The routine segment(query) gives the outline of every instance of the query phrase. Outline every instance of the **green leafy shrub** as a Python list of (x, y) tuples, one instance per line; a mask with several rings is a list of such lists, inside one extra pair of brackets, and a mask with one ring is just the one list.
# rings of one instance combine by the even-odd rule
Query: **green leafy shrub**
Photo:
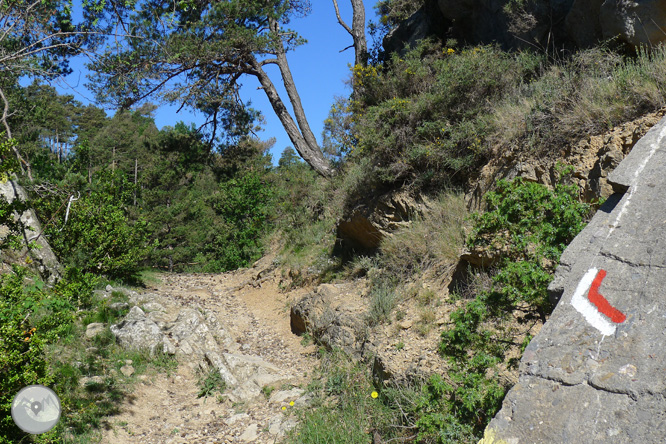
[(270, 208), (271, 189), (260, 172), (249, 171), (223, 182), (219, 185), (218, 192), (209, 198), (210, 204), (216, 214), (222, 218), (223, 229), (214, 234), (210, 244), (204, 248), (204, 252), (209, 252), (207, 265), (202, 268), (206, 271), (225, 271), (247, 266), (260, 257), (262, 250), (262, 241)]
[(487, 422), (499, 408), (506, 389), (498, 380), (498, 365), (511, 365), (504, 359), (510, 347), (524, 349), (524, 345), (517, 343), (512, 330), (503, 327), (502, 322), (521, 312), (524, 319), (537, 317), (544, 319), (550, 312), (551, 308), (547, 295), (547, 288), (561, 253), (584, 226), (590, 211), (590, 205), (578, 202), (577, 187), (558, 184), (553, 191), (542, 185), (524, 181), (519, 178), (510, 182), (499, 181), (495, 190), (485, 195), (489, 207), (485, 213), (472, 215), (474, 226), (467, 246), (487, 248), (501, 252), (503, 257), (493, 277), (491, 289), (479, 291), (472, 300), (450, 314), (452, 326), (442, 332), (440, 352), (450, 363), (448, 386), (432, 380), (428, 385), (437, 388), (447, 400), (444, 411), (455, 416), (453, 421), (439, 414), (440, 408), (426, 415), (421, 424), (431, 434), (448, 434), (449, 424), (467, 424), (467, 440), (478, 439)]
[[(54, 226), (47, 229), (52, 247), (58, 255), (70, 264), (86, 272), (104, 274), (112, 278), (134, 278), (138, 272), (138, 268), (152, 248), (148, 241), (149, 224), (141, 217), (132, 222), (123, 201), (131, 187), (132, 183), (114, 184), (114, 180), (123, 181), (122, 177), (108, 178), (111, 189), (92, 191), (89, 195), (84, 194), (72, 205), (68, 220), (59, 232)], [(121, 190), (122, 184), (128, 187)]]
[(14, 272), (0, 276), (0, 442), (7, 443), (15, 442), (24, 435), (13, 422), (10, 412), (13, 396), (23, 387), (34, 384), (50, 385), (54, 380), (44, 356), (44, 348), (48, 329), (42, 329), (42, 325), (36, 325), (30, 317), (25, 315), (38, 310), (43, 300), (39, 291), (27, 291), (24, 286), (26, 274), (23, 269), (15, 268)]

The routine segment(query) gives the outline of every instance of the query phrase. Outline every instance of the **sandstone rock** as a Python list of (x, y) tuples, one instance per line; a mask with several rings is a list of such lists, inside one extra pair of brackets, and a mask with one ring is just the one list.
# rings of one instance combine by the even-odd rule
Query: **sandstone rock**
[(106, 327), (104, 323), (92, 323), (87, 325), (85, 334), (87, 338), (92, 338), (105, 331)]
[(292, 333), (299, 335), (306, 333), (313, 328), (313, 320), (318, 319), (327, 307), (325, 298), (323, 295), (316, 292), (312, 292), (304, 297), (297, 303), (291, 307), (290, 314), (290, 324)]
[(134, 367), (132, 365), (126, 364), (120, 368), (120, 371), (124, 376), (129, 377), (133, 375), (135, 371)]
[(358, 202), (349, 210), (338, 224), (337, 235), (342, 241), (345, 247), (350, 248), (373, 250), (378, 248), (382, 239), (396, 230), (407, 225), (414, 216), (421, 214), (427, 209), (427, 204), (423, 198), (413, 198), (407, 192), (400, 190), (390, 192), (370, 200)]
[(286, 433), (297, 425), (297, 423), (294, 419), (290, 418), (285, 418), (281, 415), (276, 415), (270, 419), (268, 425), (268, 429), (269, 433), (277, 438), (283, 437)]
[(110, 308), (114, 310), (124, 310), (129, 308), (129, 304), (125, 302), (117, 302), (109, 305), (109, 309)]
[(149, 312), (164, 312), (166, 311), (165, 307), (161, 304), (156, 302), (149, 302), (145, 304), (143, 304), (143, 307), (144, 311)]
[(357, 355), (362, 352), (363, 342), (362, 334), (365, 326), (361, 313), (354, 312), (342, 306), (331, 307), (329, 298), (319, 293), (314, 292), (307, 295), (291, 308), (291, 322), (292, 330), (295, 334), (310, 333), (318, 341), (331, 348), (339, 348), (352, 355)]
[(231, 426), (235, 424), (236, 422), (244, 420), (250, 417), (247, 413), (239, 413), (234, 415), (233, 415), (223, 420), (226, 425)]
[(299, 398), (305, 393), (304, 390), (297, 388), (293, 388), (289, 390), (273, 391), (269, 399), (270, 403), (282, 403), (291, 401), (295, 401)]
[(250, 442), (255, 441), (258, 437), (258, 424), (253, 424), (249, 426), (248, 426), (243, 433), (239, 438), (241, 441), (246, 442)]
[(412, 327), (413, 325), (413, 321), (411, 320), (406, 320), (404, 321), (403, 321), (398, 324), (402, 329), (406, 330)]

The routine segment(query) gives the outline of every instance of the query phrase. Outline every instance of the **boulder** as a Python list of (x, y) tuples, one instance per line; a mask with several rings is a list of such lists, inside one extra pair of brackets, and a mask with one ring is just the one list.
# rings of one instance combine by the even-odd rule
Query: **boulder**
[(98, 335), (104, 331), (106, 327), (104, 323), (92, 323), (87, 325), (85, 334), (87, 338), (92, 338)]
[(652, 47), (666, 40), (666, 0), (607, 0), (600, 6), (599, 15), (600, 26), (604, 38), (608, 39), (616, 37), (634, 47), (647, 46)]
[(313, 292), (306, 295), (296, 304), (291, 308), (291, 327), (293, 333), (298, 334), (309, 333), (319, 342), (330, 348), (338, 348), (353, 356), (361, 356), (365, 345), (365, 323), (363, 319), (365, 308), (348, 302), (340, 302), (336, 297), (336, 290), (329, 284), (323, 284)]
[(110, 327), (111, 331), (114, 335), (121, 346), (128, 348), (149, 350), (152, 355), (160, 348), (166, 352), (169, 347), (165, 340), (166, 339), (157, 324), (148, 318), (144, 312), (139, 307), (135, 306), (121, 322)]
[(666, 119), (662, 119), (633, 148), (629, 154), (607, 178), (617, 192), (610, 197), (563, 253), (549, 292), (553, 300), (558, 302), (551, 316), (527, 347), (520, 362), (518, 383), (507, 393), (501, 409), (488, 426), (483, 443), (513, 442), (576, 443), (659, 443), (666, 435), (666, 424), (664, 420), (666, 381), (663, 377), (666, 360), (663, 350), (666, 345), (663, 289), (666, 284), (666, 257), (664, 216), (666, 177), (663, 173), (666, 156)]

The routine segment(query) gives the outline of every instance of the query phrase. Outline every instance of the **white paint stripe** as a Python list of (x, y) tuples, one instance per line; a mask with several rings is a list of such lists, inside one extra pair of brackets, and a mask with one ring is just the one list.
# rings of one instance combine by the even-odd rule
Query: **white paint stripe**
[(632, 197), (637, 188), (638, 179), (649, 161), (659, 148), (666, 134), (666, 124), (660, 132), (656, 142), (651, 145), (651, 149), (649, 154), (635, 171), (632, 181), (629, 187), (629, 191), (626, 199), (622, 207), (615, 220), (612, 224), (608, 234), (607, 240), (610, 235), (617, 227), (621, 218), (625, 212)]
[(590, 268), (580, 281), (575, 291), (570, 304), (594, 327), (600, 331), (605, 336), (609, 336), (614, 334), (616, 330), (615, 325), (606, 319), (590, 301), (586, 296), (586, 294), (598, 272), (598, 268)]

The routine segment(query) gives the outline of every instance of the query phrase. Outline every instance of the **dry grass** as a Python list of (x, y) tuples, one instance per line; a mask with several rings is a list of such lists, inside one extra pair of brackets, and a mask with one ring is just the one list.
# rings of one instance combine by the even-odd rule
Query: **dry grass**
[(392, 275), (400, 279), (405, 280), (434, 266), (448, 265), (456, 262), (464, 242), (465, 235), (463, 228), (468, 214), (462, 195), (449, 192), (444, 192), (430, 207), (430, 211), (415, 220), (408, 226), (398, 231), (393, 235), (384, 239), (380, 247), (381, 255), (379, 260), (383, 268)]

